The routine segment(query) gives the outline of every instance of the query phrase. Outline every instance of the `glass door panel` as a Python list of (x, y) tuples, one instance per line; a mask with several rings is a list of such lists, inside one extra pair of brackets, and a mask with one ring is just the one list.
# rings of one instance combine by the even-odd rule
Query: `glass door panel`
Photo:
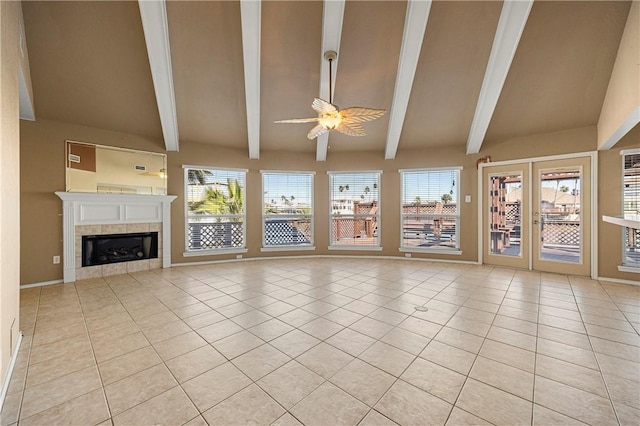
[(529, 268), (529, 245), (528, 240), (529, 224), (521, 219), (529, 217), (528, 202), (528, 172), (529, 168), (528, 163), (504, 166), (487, 166), (483, 168), (483, 256), (485, 263), (516, 268)]
[(533, 175), (536, 182), (533, 188), (533, 203), (534, 209), (532, 221), (533, 227), (533, 268), (539, 270), (577, 275), (590, 275), (590, 227), (591, 221), (590, 202), (590, 158), (585, 158), (533, 162)]
[(538, 208), (540, 231), (539, 258), (543, 260), (576, 263), (581, 263), (581, 252), (580, 248), (581, 236), (580, 182), (582, 171), (580, 167), (565, 169), (561, 168), (545, 169), (540, 170), (539, 185), (538, 191), (540, 195)]
[(522, 173), (501, 173), (490, 175), (489, 180), (490, 189), (489, 204), (489, 230), (491, 234), (489, 251), (493, 254), (522, 257), (521, 234), (522, 186)]

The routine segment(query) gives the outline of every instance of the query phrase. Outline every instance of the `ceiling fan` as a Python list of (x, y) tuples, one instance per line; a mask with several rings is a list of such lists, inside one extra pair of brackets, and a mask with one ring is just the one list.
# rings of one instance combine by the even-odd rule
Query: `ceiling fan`
[(151, 171), (149, 171), (142, 173), (139, 174), (143, 176), (148, 176), (166, 178), (167, 176), (167, 170), (166, 168), (162, 168), (157, 171), (153, 172)]
[(332, 61), (337, 58), (337, 54), (334, 50), (325, 52), (324, 57), (329, 63), (329, 102), (319, 98), (315, 98), (311, 106), (318, 113), (318, 117), (310, 118), (292, 119), (275, 121), (275, 123), (300, 123), (315, 122), (319, 123), (307, 134), (308, 139), (313, 139), (331, 130), (336, 130), (344, 134), (351, 136), (365, 136), (366, 134), (361, 123), (374, 120), (381, 117), (387, 111), (383, 109), (376, 109), (361, 107), (350, 107), (340, 110), (337, 106), (332, 103)]

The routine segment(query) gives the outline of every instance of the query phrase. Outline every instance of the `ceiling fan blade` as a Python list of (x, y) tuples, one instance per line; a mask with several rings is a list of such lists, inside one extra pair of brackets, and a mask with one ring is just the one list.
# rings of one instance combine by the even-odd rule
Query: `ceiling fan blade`
[(382, 109), (374, 109), (362, 107), (350, 107), (342, 110), (340, 112), (343, 117), (348, 123), (363, 122), (371, 121), (377, 119), (381, 117), (385, 114), (386, 110)]
[(316, 122), (320, 119), (317, 117), (313, 118), (309, 118), (291, 119), (274, 121), (274, 123), (301, 123)]
[(308, 139), (313, 139), (329, 131), (327, 130), (329, 129), (324, 128), (321, 124), (317, 124), (307, 135)]
[(344, 120), (334, 129), (340, 132), (349, 136), (366, 136), (364, 129), (359, 123), (346, 123)]
[(334, 113), (338, 111), (337, 107), (334, 105), (322, 99), (318, 98), (314, 98), (314, 100), (312, 104), (312, 108), (317, 112), (320, 114)]

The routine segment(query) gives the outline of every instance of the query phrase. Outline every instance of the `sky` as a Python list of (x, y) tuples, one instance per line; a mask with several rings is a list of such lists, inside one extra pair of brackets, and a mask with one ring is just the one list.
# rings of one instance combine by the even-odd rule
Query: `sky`
[[(424, 202), (441, 200), (443, 194), (450, 194), (453, 202), (457, 202), (457, 170), (442, 170), (444, 171), (414, 172), (404, 172), (405, 182), (403, 189), (405, 202), (414, 202), (417, 196)], [(308, 188), (313, 185), (314, 175), (307, 173), (265, 173), (266, 179), (264, 187), (260, 189), (263, 193), (263, 201), (268, 202), (273, 201), (277, 204), (283, 204), (282, 195), (291, 200), (291, 196), (295, 197), (294, 204), (311, 204), (311, 195)], [(336, 199), (345, 199), (360, 200), (363, 194), (366, 202), (378, 199), (380, 191), (397, 191), (401, 188), (384, 188), (379, 181), (380, 176), (379, 172), (362, 172), (360, 173), (331, 173), (330, 177)], [(236, 177), (238, 172), (216, 171), (215, 180), (225, 184), (228, 177)], [(226, 185), (221, 185), (220, 189), (224, 191)], [(338, 191), (340, 186), (344, 188), (343, 192)], [(364, 191), (367, 186), (370, 192)]]

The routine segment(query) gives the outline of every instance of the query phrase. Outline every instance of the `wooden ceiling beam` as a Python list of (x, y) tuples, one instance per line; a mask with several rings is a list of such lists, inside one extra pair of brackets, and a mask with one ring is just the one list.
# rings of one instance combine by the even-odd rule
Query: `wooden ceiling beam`
[(257, 0), (245, 0), (240, 2), (241, 12), (245, 92), (246, 102), (248, 146), (250, 159), (259, 159), (260, 155), (260, 75), (261, 41), (261, 1)]
[[(320, 82), (319, 97), (328, 101), (331, 96), (334, 92), (338, 66), (340, 59), (340, 46), (345, 4), (345, 0), (325, 0), (323, 4), (323, 21), (321, 59)], [(328, 148), (329, 132), (317, 137), (316, 157), (316, 161), (326, 161)], [(333, 87), (329, 87), (329, 64), (324, 58), (325, 51), (333, 51), (338, 52), (337, 59), (333, 61)]]
[(385, 151), (385, 159), (394, 159), (396, 155), (404, 122), (422, 46), (431, 7), (431, 0), (408, 0), (401, 48), (389, 121)]
[(139, 0), (139, 6), (145, 38), (158, 109), (165, 145), (167, 151), (179, 151), (179, 138), (171, 59), (166, 4), (164, 0), (156, 1), (149, 1)]
[(469, 134), (467, 144), (466, 154), (477, 154), (480, 150), (507, 76), (530, 12), (534, 0), (527, 0), (515, 1), (505, 0), (503, 5), (488, 63)]

